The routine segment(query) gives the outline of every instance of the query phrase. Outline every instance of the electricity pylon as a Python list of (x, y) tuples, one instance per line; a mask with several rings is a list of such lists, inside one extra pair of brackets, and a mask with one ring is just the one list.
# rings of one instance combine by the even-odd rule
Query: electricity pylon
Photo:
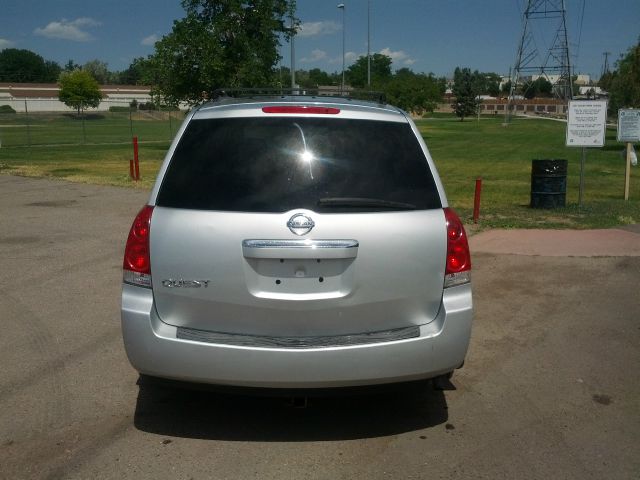
[[(566, 24), (566, 9), (564, 0), (528, 0), (522, 19), (522, 33), (517, 51), (516, 60), (510, 80), (511, 84), (506, 114), (508, 119), (513, 109), (513, 99), (518, 87), (523, 85), (523, 77), (536, 74), (545, 78), (552, 83), (554, 95), (558, 98), (569, 101), (572, 97), (572, 83), (568, 36)], [(538, 48), (533, 34), (534, 29), (554, 32), (549, 48), (542, 52)], [(552, 31), (550, 26), (556, 26)]]

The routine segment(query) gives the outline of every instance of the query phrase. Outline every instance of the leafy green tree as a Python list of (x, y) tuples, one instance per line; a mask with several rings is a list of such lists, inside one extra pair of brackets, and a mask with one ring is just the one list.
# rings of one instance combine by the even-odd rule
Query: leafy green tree
[(77, 110), (78, 114), (86, 108), (96, 108), (100, 103), (102, 96), (98, 83), (89, 72), (82, 70), (75, 70), (71, 72), (64, 72), (60, 75), (59, 82), (60, 89), (59, 92), (59, 100), (68, 106)]
[(528, 99), (539, 97), (551, 97), (553, 90), (553, 86), (546, 78), (542, 77), (538, 77), (535, 81), (526, 82), (523, 86), (523, 96)]
[(613, 72), (609, 71), (606, 71), (601, 77), (598, 82), (598, 86), (603, 90), (607, 92), (609, 91), (614, 77), (615, 76)]
[(155, 52), (149, 59), (154, 93), (160, 94), (170, 105), (182, 100), (195, 105), (210, 96), (218, 87), (252, 87), (273, 84), (276, 78), (275, 67), (279, 59), (278, 49), (281, 35), (287, 38), (296, 30), (290, 27), (290, 19), (295, 11), (295, 0), (182, 0), (182, 5), (186, 12), (186, 18), (175, 21), (171, 32), (156, 43)]
[[(296, 70), (295, 81), (296, 79), (296, 84), (304, 88), (308, 88), (317, 87), (313, 83), (309, 76), (309, 72), (305, 70)], [(285, 82), (283, 86), (290, 86), (290, 77), (287, 77)]]
[(72, 71), (81, 68), (81, 66), (77, 64), (71, 59), (70, 58), (64, 66), (64, 71)]
[(58, 63), (54, 62), (55, 61), (46, 60), (44, 65), (45, 67), (45, 71), (43, 76), (42, 81), (46, 83), (52, 83), (56, 82), (62, 70)]
[(269, 83), (277, 87), (290, 87), (291, 69), (288, 67), (280, 65), (273, 74), (273, 81)]
[(476, 70), (472, 74), (475, 87), (478, 94), (482, 95), (499, 96), (499, 86), (501, 78), (498, 74), (491, 72), (480, 72)]
[[(371, 57), (370, 65), (371, 71), (371, 81), (372, 85), (381, 85), (392, 78), (392, 70), (391, 72), (392, 59), (388, 56), (378, 53), (374, 53)], [(345, 73), (346, 82), (353, 87), (358, 88), (364, 88), (367, 84), (368, 71), (367, 56), (360, 56), (352, 65), (348, 67)]]
[(502, 79), (500, 75), (494, 72), (490, 72), (485, 74), (486, 82), (486, 89), (485, 93), (494, 97), (499, 96), (500, 92), (500, 84)]
[(393, 104), (407, 111), (421, 115), (428, 111), (433, 111), (436, 105), (442, 98), (445, 92), (446, 86), (446, 82), (444, 78), (437, 79), (431, 74), (417, 74), (407, 68), (402, 68), (396, 72), (392, 79), (385, 84), (384, 89), (389, 103)]
[(319, 69), (320, 68), (314, 68), (309, 71), (309, 79), (313, 86), (327, 85), (331, 85), (336, 83), (335, 79), (328, 73)]
[(31, 51), (23, 49), (8, 48), (0, 51), (0, 81), (7, 82), (25, 82), (30, 83), (45, 82), (55, 82), (60, 71), (60, 68), (58, 64), (52, 61), (46, 61), (39, 55)]
[(537, 95), (543, 97), (551, 97), (553, 94), (553, 85), (545, 78), (540, 77), (534, 83), (537, 85), (535, 86), (537, 93)]
[(612, 74), (608, 88), (609, 96), (609, 108), (611, 112), (615, 114), (619, 108), (640, 108), (640, 39), (637, 44), (629, 49), (626, 54), (619, 59), (616, 63), (616, 69)]
[[(296, 70), (296, 84), (304, 88), (311, 88), (315, 89), (319, 86), (336, 85), (340, 83), (341, 79), (341, 75), (335, 74), (330, 74), (317, 68), (315, 68), (308, 71), (304, 70)], [(290, 85), (290, 69), (286, 67), (282, 67), (282, 83), (285, 87)], [(276, 84), (280, 85), (280, 77), (276, 83)], [(275, 75), (280, 75), (280, 72)]]
[(479, 106), (478, 97), (480, 93), (478, 89), (477, 82), (474, 82), (474, 76), (469, 68), (462, 68), (457, 67), (454, 72), (454, 84), (452, 92), (456, 99), (453, 108), (455, 114), (463, 121), (465, 117), (475, 114)]
[(152, 84), (153, 78), (153, 72), (151, 62), (143, 57), (139, 57), (134, 59), (127, 69), (121, 72), (119, 76), (119, 83), (133, 85), (148, 85)]
[(86, 71), (100, 84), (105, 84), (108, 82), (110, 74), (107, 63), (99, 60), (95, 59), (87, 62), (82, 66), (82, 70)]
[(491, 72), (480, 72), (476, 70), (471, 73), (471, 75), (474, 91), (476, 91), (478, 95), (486, 95), (497, 96), (499, 93), (500, 76), (498, 74)]
[(520, 87), (522, 96), (527, 99), (532, 99), (536, 97), (537, 95), (536, 88), (534, 82), (530, 81), (526, 81), (528, 82), (524, 82), (522, 86)]

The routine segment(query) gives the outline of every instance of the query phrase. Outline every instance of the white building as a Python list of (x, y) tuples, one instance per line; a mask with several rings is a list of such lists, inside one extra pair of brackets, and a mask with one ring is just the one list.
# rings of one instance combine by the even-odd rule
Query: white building
[[(9, 105), (17, 112), (22, 112), (26, 109), (31, 112), (68, 112), (74, 110), (58, 100), (59, 85), (54, 84), (6, 83), (0, 83), (0, 105)], [(107, 111), (112, 106), (128, 106), (135, 99), (138, 104), (152, 101), (150, 93), (150, 87), (133, 85), (100, 85), (103, 96), (103, 100), (95, 111)]]

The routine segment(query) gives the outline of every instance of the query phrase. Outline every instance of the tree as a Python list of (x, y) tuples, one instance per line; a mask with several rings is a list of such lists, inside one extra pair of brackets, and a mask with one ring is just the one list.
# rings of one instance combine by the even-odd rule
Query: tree
[(485, 93), (493, 97), (498, 97), (500, 93), (500, 84), (502, 80), (501, 76), (498, 74), (493, 72), (489, 72), (484, 74), (486, 81), (486, 89)]
[(100, 84), (105, 84), (108, 82), (110, 74), (107, 63), (99, 60), (95, 59), (85, 63), (81, 69), (87, 72)]
[(272, 84), (278, 87), (286, 87), (290, 86), (290, 82), (291, 72), (290, 68), (282, 65), (280, 65), (274, 73), (274, 79)]
[(23, 49), (8, 48), (0, 51), (0, 81), (9, 82), (27, 82), (31, 83), (40, 82), (51, 82), (56, 81), (60, 68), (55, 62), (50, 61), (46, 61), (39, 55), (31, 51)]
[(255, 87), (273, 84), (277, 76), (274, 69), (279, 59), (278, 49), (281, 35), (287, 38), (294, 32), (297, 24), (291, 29), (290, 20), (295, 10), (295, 0), (182, 0), (182, 5), (186, 12), (186, 18), (174, 22), (172, 31), (155, 44), (155, 53), (149, 59), (152, 72), (153, 91), (161, 96), (169, 103), (184, 101), (193, 104), (200, 103), (220, 87)]
[(314, 68), (309, 71), (309, 80), (311, 84), (315, 87), (322, 85), (331, 85), (335, 83), (335, 79), (328, 73), (317, 68)]
[(81, 68), (80, 65), (76, 64), (72, 59), (69, 59), (65, 65), (64, 67), (64, 71), (72, 71)]
[[(374, 53), (371, 57), (370, 63), (371, 69), (371, 81), (372, 85), (381, 85), (392, 78), (392, 70), (391, 72), (392, 59), (388, 56), (378, 53)], [(345, 75), (347, 83), (353, 87), (359, 88), (363, 88), (367, 85), (368, 69), (367, 56), (360, 56), (352, 65), (347, 68)]]
[(127, 69), (121, 72), (119, 76), (119, 83), (134, 85), (150, 85), (153, 79), (152, 66), (148, 60), (142, 57), (139, 57), (134, 59)]
[(463, 121), (465, 116), (473, 115), (477, 110), (479, 103), (478, 98), (479, 92), (477, 89), (477, 81), (474, 86), (474, 77), (469, 68), (465, 68), (461, 69), (457, 67), (454, 73), (454, 84), (452, 92), (457, 101), (453, 104), (454, 113)]
[(47, 83), (51, 83), (56, 82), (59, 76), (62, 71), (62, 68), (56, 62), (47, 60), (45, 63), (45, 73), (43, 79)]
[(433, 111), (437, 103), (441, 100), (446, 88), (446, 80), (443, 78), (437, 79), (431, 74), (417, 74), (407, 68), (402, 68), (396, 72), (392, 79), (387, 82), (383, 88), (389, 102), (407, 111), (421, 115), (427, 111)]
[(629, 49), (626, 55), (622, 56), (616, 63), (616, 69), (612, 74), (608, 88), (609, 95), (609, 110), (615, 114), (619, 108), (640, 108), (640, 39), (637, 44)]
[[(304, 88), (309, 88), (316, 87), (310, 78), (309, 72), (305, 70), (296, 70), (295, 75), (296, 84)], [(287, 84), (286, 80), (284, 83)], [(291, 79), (286, 79), (289, 80)]]
[(477, 95), (484, 95), (499, 96), (499, 86), (501, 78), (498, 74), (491, 72), (480, 72), (476, 70), (471, 73), (471, 81), (473, 85), (473, 88)]
[(598, 82), (598, 86), (603, 90), (607, 92), (609, 91), (614, 77), (614, 73), (610, 71), (606, 71), (600, 78)]
[(87, 71), (81, 70), (75, 70), (71, 72), (64, 72), (60, 75), (59, 82), (60, 89), (59, 92), (59, 100), (68, 106), (77, 110), (78, 114), (87, 107), (96, 108), (99, 104), (102, 98), (102, 94), (96, 80)]
[(523, 86), (523, 96), (528, 99), (539, 97), (548, 97), (552, 96), (553, 86), (546, 78), (542, 77), (538, 77), (535, 81), (526, 82)]

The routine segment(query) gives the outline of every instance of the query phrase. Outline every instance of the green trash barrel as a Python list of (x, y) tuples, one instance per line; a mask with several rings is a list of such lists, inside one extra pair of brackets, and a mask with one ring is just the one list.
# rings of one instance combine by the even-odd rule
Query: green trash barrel
[(563, 207), (566, 205), (567, 168), (568, 164), (567, 160), (563, 159), (537, 159), (532, 161), (531, 178), (531, 199), (530, 204), (531, 208), (544, 208), (549, 209)]

